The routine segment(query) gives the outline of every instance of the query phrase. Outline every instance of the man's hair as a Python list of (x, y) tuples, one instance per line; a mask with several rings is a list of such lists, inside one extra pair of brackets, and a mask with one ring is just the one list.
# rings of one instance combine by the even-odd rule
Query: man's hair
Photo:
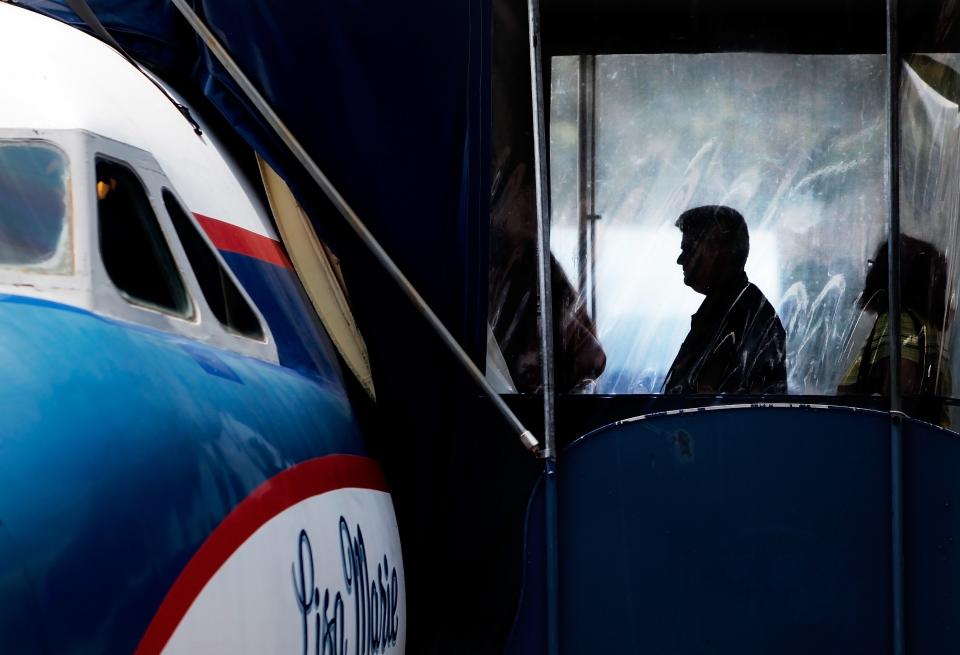
[(698, 242), (707, 240), (722, 248), (730, 255), (732, 262), (742, 269), (746, 262), (749, 252), (749, 235), (745, 219), (737, 210), (726, 206), (708, 205), (689, 209), (680, 215), (674, 224), (685, 234), (689, 234)]

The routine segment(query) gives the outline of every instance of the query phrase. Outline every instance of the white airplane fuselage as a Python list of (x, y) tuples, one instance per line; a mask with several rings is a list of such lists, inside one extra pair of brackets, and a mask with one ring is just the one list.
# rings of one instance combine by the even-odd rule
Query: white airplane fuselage
[(255, 189), (205, 125), (200, 136), (156, 85), (112, 48), (78, 30), (15, 6), (0, 3), (0, 369), (6, 377), (0, 392), (0, 546), (0, 652), (275, 653), (403, 653), (405, 642), (405, 580), (393, 505), (379, 465), (369, 456), (348, 399), (334, 349), (304, 291)]

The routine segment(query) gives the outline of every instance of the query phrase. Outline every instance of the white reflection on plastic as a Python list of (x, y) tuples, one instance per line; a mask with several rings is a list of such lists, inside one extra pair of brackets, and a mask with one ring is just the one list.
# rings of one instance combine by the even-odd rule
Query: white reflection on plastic
[[(835, 394), (838, 382), (862, 343), (855, 299), (863, 285), (865, 264), (884, 235), (883, 148), (884, 140), (883, 55), (787, 55), (752, 53), (597, 56), (596, 183), (598, 222), (596, 250), (596, 323), (608, 362), (597, 391), (608, 393), (658, 393), (702, 297), (684, 286), (677, 260), (681, 236), (673, 221), (686, 209), (705, 204), (726, 204), (740, 211), (748, 222), (751, 246), (746, 272), (776, 308), (787, 333), (788, 384), (790, 393)], [(577, 58), (553, 59), (551, 125), (552, 250), (571, 279), (577, 279), (578, 262), (578, 167)]]
[[(950, 378), (957, 379), (959, 363), (948, 355), (960, 345), (958, 331), (951, 329), (956, 308), (956, 281), (960, 270), (956, 256), (960, 224), (960, 115), (957, 103), (949, 98), (957, 98), (960, 93), (956, 70), (960, 62), (960, 54), (942, 55), (917, 55), (911, 58), (912, 67), (904, 63), (901, 90), (901, 220), (902, 232), (934, 244), (945, 255), (947, 264), (946, 311), (940, 327), (942, 335), (939, 357), (933, 360), (939, 369), (931, 374), (936, 380), (934, 387), (941, 395), (956, 395), (950, 387)], [(951, 370), (939, 370), (946, 361)]]

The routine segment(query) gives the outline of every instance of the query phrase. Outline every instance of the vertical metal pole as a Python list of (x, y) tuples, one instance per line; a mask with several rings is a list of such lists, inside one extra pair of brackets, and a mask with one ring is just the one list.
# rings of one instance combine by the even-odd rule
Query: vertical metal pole
[(589, 255), (590, 266), (589, 287), (590, 291), (589, 300), (589, 314), (596, 328), (597, 314), (596, 281), (596, 249), (595, 245), (596, 237), (596, 221), (591, 221), (589, 227)]
[(548, 185), (547, 158), (545, 136), (544, 109), (539, 26), (539, 0), (528, 0), (533, 114), (535, 123), (533, 135), (534, 139), (537, 240), (540, 346), (544, 403), (544, 446), (541, 454), (543, 458), (555, 457), (554, 408), (554, 366), (553, 355), (554, 349), (552, 303), (550, 240), (550, 203), (547, 193)]
[(590, 249), (588, 255), (590, 265), (589, 270), (590, 316), (595, 322), (597, 318), (597, 311), (596, 258), (596, 225), (600, 217), (596, 210), (596, 156), (597, 94), (596, 57), (591, 54), (590, 81), (590, 151), (589, 155), (590, 163), (590, 209), (591, 213), (589, 227)]
[(592, 267), (590, 240), (595, 213), (595, 194), (594, 190), (595, 174), (595, 59), (595, 55), (580, 55), (579, 60), (578, 110), (578, 145), (579, 165), (578, 169), (579, 209), (578, 238), (578, 289), (580, 297), (584, 302), (588, 302), (593, 294), (592, 282), (590, 274)]
[(547, 655), (559, 655), (560, 593), (559, 566), (558, 511), (558, 495), (557, 464), (556, 456), (544, 460), (544, 466), (546, 545), (545, 561), (546, 569), (546, 595), (547, 623), (546, 627)]
[(900, 88), (901, 66), (897, 40), (897, 0), (887, 0), (887, 99), (888, 103), (887, 122), (887, 152), (888, 252), (888, 283), (890, 358), (890, 407), (892, 412), (902, 411), (900, 371), (901, 338), (899, 317), (901, 309), (900, 284), (900, 226), (899, 205), (900, 185), (899, 176), (900, 154)]
[(900, 236), (899, 205), (900, 123), (900, 87), (901, 65), (898, 43), (898, 14), (897, 0), (887, 0), (886, 8), (887, 94), (887, 146), (888, 256), (888, 318), (890, 401), (891, 519), (893, 642), (893, 655), (905, 654), (904, 595), (903, 506), (903, 431), (900, 370), (901, 361)]
[(532, 102), (534, 125), (534, 141), (537, 236), (540, 344), (540, 354), (542, 373), (544, 423), (544, 447), (541, 454), (544, 459), (546, 561), (547, 655), (559, 655), (559, 558), (558, 554), (557, 475), (554, 411), (554, 352), (551, 275), (550, 234), (550, 206), (548, 194), (547, 153), (546, 149), (539, 0), (528, 0), (528, 17)]

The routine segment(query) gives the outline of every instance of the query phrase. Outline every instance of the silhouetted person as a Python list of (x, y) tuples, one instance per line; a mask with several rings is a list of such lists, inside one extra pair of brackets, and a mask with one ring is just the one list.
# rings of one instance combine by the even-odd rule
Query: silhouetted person
[[(946, 293), (947, 265), (945, 256), (932, 244), (903, 234), (900, 238), (901, 289), (900, 339), (901, 343), (900, 378), (901, 391), (905, 395), (918, 397), (911, 415), (934, 424), (949, 426), (946, 406), (935, 397), (950, 395), (952, 386), (949, 365), (942, 338), (947, 316)], [(839, 393), (890, 394), (890, 369), (888, 285), (888, 242), (884, 241), (878, 248), (872, 260), (857, 304), (864, 310), (878, 316), (858, 357), (842, 379), (838, 389)]]
[(744, 269), (749, 251), (749, 236), (745, 220), (737, 210), (723, 206), (702, 206), (684, 212), (675, 223), (682, 233), (681, 253), (676, 262), (683, 267), (684, 284), (706, 297), (691, 319), (691, 327), (670, 369), (663, 386), (664, 393), (786, 393), (785, 332), (775, 310), (758, 288), (748, 281)]

